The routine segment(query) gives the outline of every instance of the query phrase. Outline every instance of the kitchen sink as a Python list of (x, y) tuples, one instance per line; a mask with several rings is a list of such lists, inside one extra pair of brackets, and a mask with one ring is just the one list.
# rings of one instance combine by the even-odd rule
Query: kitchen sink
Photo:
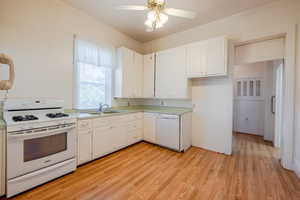
[(106, 111), (102, 111), (104, 112), (97, 111), (93, 112), (86, 112), (89, 114), (94, 115), (109, 114), (120, 113), (120, 111), (110, 110)]

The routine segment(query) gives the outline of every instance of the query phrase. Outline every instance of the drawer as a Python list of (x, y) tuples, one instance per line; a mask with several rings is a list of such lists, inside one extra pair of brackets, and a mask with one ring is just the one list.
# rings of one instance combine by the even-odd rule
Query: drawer
[(79, 130), (88, 129), (92, 129), (93, 128), (92, 125), (92, 120), (79, 120), (78, 122), (78, 126), (77, 126)]
[(111, 118), (106, 118), (107, 117), (103, 118), (97, 118), (93, 120), (93, 127), (96, 128), (102, 127), (106, 127), (111, 125)]
[(141, 120), (135, 120), (137, 121), (128, 122), (128, 130), (143, 129), (143, 121)]
[(107, 117), (94, 119), (93, 124), (95, 129), (96, 128), (110, 126), (117, 127), (122, 126), (127, 124), (124, 123), (126, 123), (125, 119), (127, 119), (123, 116), (115, 116), (113, 117)]
[(126, 115), (127, 119), (127, 121), (132, 121), (139, 120), (143, 118), (143, 113), (133, 113), (135, 114), (130, 114)]

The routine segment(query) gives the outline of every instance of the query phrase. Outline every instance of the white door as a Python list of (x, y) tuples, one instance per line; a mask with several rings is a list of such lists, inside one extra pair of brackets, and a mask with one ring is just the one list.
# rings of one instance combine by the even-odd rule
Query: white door
[(209, 40), (206, 50), (207, 63), (206, 64), (206, 72), (207, 76), (227, 75), (227, 41), (223, 36), (222, 38), (218, 38)]
[(94, 129), (93, 144), (93, 159), (98, 158), (109, 153), (113, 152), (114, 148), (113, 141), (113, 137), (114, 131), (112, 127), (103, 127), (101, 128), (96, 128)]
[(216, 38), (191, 44), (187, 46), (187, 76), (190, 78), (200, 77), (217, 76), (222, 76), (227, 74), (227, 39), (224, 37)]
[(262, 80), (257, 78), (245, 78), (236, 80), (235, 105), (235, 115), (234, 126), (236, 132), (252, 134), (259, 135), (264, 135), (264, 129), (265, 103), (263, 98), (262, 89)]
[(262, 100), (254, 101), (256, 100), (238, 100), (237, 103), (237, 109), (238, 113), (237, 120), (237, 132), (244, 133), (259, 135), (263, 135), (264, 133), (264, 101)]
[(130, 72), (131, 74), (132, 80), (133, 78), (133, 83), (132, 88), (133, 86), (133, 92), (132, 96), (135, 97), (142, 97), (143, 95), (143, 55), (136, 53), (134, 55), (134, 67), (132, 71)]
[(122, 93), (122, 97), (129, 97), (133, 96), (134, 92), (134, 79), (132, 73), (135, 69), (134, 62), (134, 52), (131, 50), (126, 48), (122, 48), (120, 49), (121, 53), (121, 59), (122, 77), (121, 89)]
[(143, 97), (148, 98), (153, 98), (154, 96), (155, 72), (155, 55), (153, 54), (147, 54), (149, 55), (144, 55), (143, 68), (144, 68), (143, 73)]
[(84, 163), (92, 160), (92, 131), (90, 130), (86, 130), (88, 131), (79, 131), (78, 134), (78, 164), (82, 164)]
[(120, 126), (118, 127), (114, 127), (113, 130), (112, 139), (112, 143), (111, 145), (113, 146), (114, 150), (118, 150), (126, 146), (127, 144), (127, 139), (126, 130), (127, 132), (126, 126)]
[(152, 143), (156, 143), (156, 131), (155, 133), (156, 125), (156, 114), (150, 113), (144, 113), (144, 140)]
[(187, 46), (187, 75), (189, 78), (198, 77), (202, 77), (206, 76), (206, 67), (207, 63), (206, 50), (206, 44), (205, 46), (206, 41), (202, 41), (204, 42), (201, 42), (193, 44)]
[(156, 98), (189, 98), (188, 82), (186, 74), (186, 47), (181, 47), (162, 51), (157, 53), (156, 60)]
[(5, 148), (4, 129), (3, 130), (0, 126), (0, 153), (1, 151), (0, 156), (0, 196), (4, 195), (5, 193), (5, 170), (4, 165), (5, 161), (4, 157), (5, 159), (5, 152), (6, 152)]
[(127, 144), (128, 146), (138, 142), (141, 141), (142, 137), (142, 131), (140, 129), (137, 129), (133, 130), (129, 130), (127, 133)]
[(282, 62), (276, 69), (276, 92), (275, 119), (275, 129), (274, 146), (278, 148), (282, 147), (281, 146), (282, 128), (282, 119), (283, 101), (283, 66), (283, 59)]

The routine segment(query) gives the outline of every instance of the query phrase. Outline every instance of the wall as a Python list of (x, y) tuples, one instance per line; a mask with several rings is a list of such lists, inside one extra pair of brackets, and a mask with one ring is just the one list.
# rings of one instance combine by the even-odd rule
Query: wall
[[(77, 34), (82, 38), (101, 43), (110, 44), (116, 47), (123, 46), (142, 52), (142, 44), (117, 31), (111, 27), (100, 22), (89, 16), (85, 13), (68, 5), (59, 0), (28, 0), (24, 1), (16, 0), (2, 0), (0, 8), (0, 51), (9, 55), (14, 59), (16, 75), (16, 79), (14, 87), (9, 93), (10, 98), (36, 97), (49, 98), (57, 98), (65, 100), (67, 108), (71, 108), (73, 103), (73, 34)], [(5, 92), (0, 91), (0, 100)]]
[(248, 63), (259, 62), (269, 60), (273, 60), (280, 59), (284, 58), (285, 52), (285, 40), (283, 37), (279, 37), (281, 38), (275, 39), (262, 41), (254, 42), (256, 43), (245, 44), (236, 47), (235, 58), (235, 64), (244, 64)]
[(259, 77), (263, 78), (265, 71), (265, 62), (257, 62), (255, 63), (243, 65), (240, 65), (234, 66), (234, 71), (233, 69), (234, 77), (235, 78), (242, 78), (255, 77)]
[(296, 112), (295, 119), (295, 130), (296, 136), (295, 141), (294, 139), (296, 149), (295, 150), (295, 168), (298, 175), (300, 178), (300, 91), (300, 66), (300, 22), (300, 12), (298, 12), (298, 24), (297, 41), (296, 50), (297, 58), (296, 62), (297, 66), (297, 71), (295, 76), (297, 77), (296, 82), (296, 103), (295, 108)]
[(192, 145), (214, 151), (227, 154), (231, 154), (232, 130), (232, 124), (233, 116), (232, 112), (233, 108), (232, 106), (233, 98), (233, 89), (231, 80), (228, 78), (216, 78), (212, 79), (196, 79), (193, 81), (192, 94), (192, 102), (194, 106), (193, 118), (192, 123)]
[[(226, 35), (230, 40), (232, 44), (238, 44), (241, 42), (255, 40), (272, 36), (277, 36), (290, 31), (295, 24), (300, 23), (300, 1), (296, 0), (284, 0), (280, 1), (277, 1), (271, 4), (236, 15), (188, 30), (170, 35), (144, 44), (145, 53), (149, 53), (152, 51), (157, 51), (182, 45), (193, 42), (207, 39), (223, 35)], [(232, 99), (232, 91), (230, 78), (224, 80), (224, 88), (216, 89), (214, 88), (215, 96), (219, 101), (228, 102)], [(227, 105), (215, 102), (218, 109), (223, 112), (221, 115), (230, 119), (232, 112), (224, 113)], [(203, 104), (199, 104), (194, 114), (199, 114), (202, 107), (208, 103), (204, 102), (196, 96), (193, 96), (193, 102), (203, 102)], [(194, 123), (193, 126), (193, 132), (195, 140), (200, 139), (199, 134), (199, 130), (203, 130), (199, 125)], [(300, 143), (300, 126), (298, 125), (300, 122), (300, 114), (297, 114), (296, 119), (297, 132), (297, 142)], [(300, 77), (299, 64), (300, 55), (298, 50), (297, 55), (298, 64), (297, 79), (297, 90), (300, 91), (299, 81)], [(296, 113), (300, 113), (300, 94), (297, 92), (296, 106), (297, 108)], [(193, 81), (193, 92), (200, 92), (201, 88), (197, 85), (198, 81)], [(220, 134), (230, 136), (230, 126), (227, 125), (227, 129), (218, 133)], [(206, 87), (214, 87), (214, 78), (206, 81)], [(202, 112), (203, 116), (211, 116), (211, 111), (204, 109), (208, 112)], [(300, 162), (300, 145), (295, 146), (299, 146), (297, 150), (297, 156)], [(220, 126), (226, 126), (227, 121), (225, 120)], [(228, 144), (224, 143), (223, 150), (225, 150)], [(195, 141), (195, 143), (199, 143), (202, 141)], [(293, 48), (288, 51), (292, 52)], [(230, 54), (234, 54), (232, 50)], [(300, 36), (299, 31), (298, 34)]]

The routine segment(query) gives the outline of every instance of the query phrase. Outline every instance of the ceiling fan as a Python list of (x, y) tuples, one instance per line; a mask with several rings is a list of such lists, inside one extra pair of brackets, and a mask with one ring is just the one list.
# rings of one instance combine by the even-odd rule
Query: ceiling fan
[(116, 9), (124, 10), (149, 11), (147, 15), (147, 19), (145, 22), (146, 27), (148, 32), (152, 32), (156, 30), (157, 29), (162, 28), (167, 21), (168, 21), (169, 15), (173, 16), (186, 18), (191, 19), (195, 18), (197, 14), (194, 12), (180, 9), (170, 8), (166, 8), (166, 0), (148, 0), (148, 1), (146, 6), (134, 5), (126, 5), (120, 6)]

